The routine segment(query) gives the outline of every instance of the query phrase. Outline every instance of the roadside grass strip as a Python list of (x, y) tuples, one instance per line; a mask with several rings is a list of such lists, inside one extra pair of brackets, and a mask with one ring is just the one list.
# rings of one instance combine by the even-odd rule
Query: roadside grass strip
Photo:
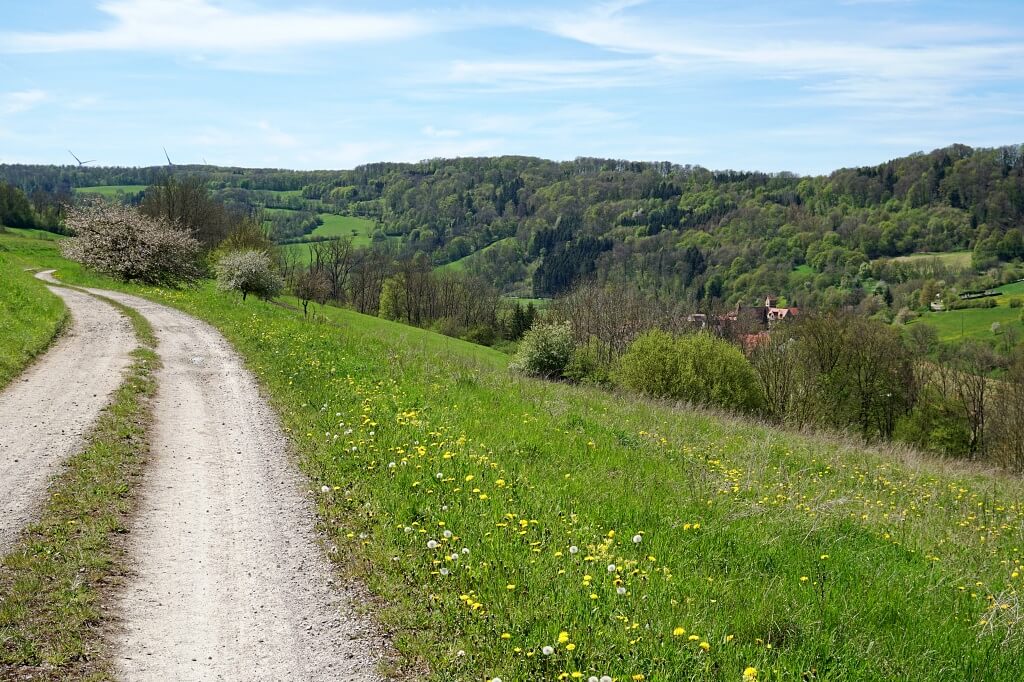
[(147, 428), (150, 417), (150, 399), (156, 389), (153, 374), (160, 362), (153, 348), (156, 339), (149, 324), (135, 311), (112, 302), (130, 318), (142, 347), (134, 351), (134, 360), (122, 384), (96, 424), (83, 451), (71, 458), (50, 486), (49, 499), (39, 521), (26, 528), (14, 550), (0, 561), (0, 679), (69, 680), (111, 680), (110, 653), (103, 639), (107, 598), (123, 573), (124, 551), (116, 536), (126, 531), (134, 503), (134, 485), (148, 453)]
[(0, 350), (0, 391), (36, 357), (47, 349), (59, 334), (66, 322), (67, 314), (63, 301), (49, 292), (43, 283), (37, 280), (16, 260), (7, 255), (0, 245)]

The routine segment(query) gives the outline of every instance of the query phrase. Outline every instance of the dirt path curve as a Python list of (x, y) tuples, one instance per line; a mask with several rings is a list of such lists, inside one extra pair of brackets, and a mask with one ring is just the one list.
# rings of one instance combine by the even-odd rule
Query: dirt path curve
[(253, 378), (226, 340), (210, 326), (176, 310), (125, 294), (95, 291), (137, 309), (155, 328), (163, 367), (159, 372), (151, 434), (152, 454), (140, 491), (140, 506), (129, 542), (134, 574), (118, 603), (124, 630), (119, 642), (116, 665), (121, 680), (378, 680), (375, 670), (382, 644), (364, 619), (353, 614), (352, 605), (358, 597), (333, 586), (331, 568), (314, 534), (314, 511), (302, 478), (291, 461), (285, 437)]
[[(81, 292), (59, 287), (49, 288), (63, 299), (70, 313), (70, 325), (52, 347), (0, 394), (0, 555), (6, 553), (20, 532), (36, 515), (45, 501), (48, 483), (67, 458), (80, 450), (85, 436), (122, 380), (125, 368), (130, 364), (136, 341), (129, 321), (113, 307)], [(45, 280), (49, 272), (39, 274)]]

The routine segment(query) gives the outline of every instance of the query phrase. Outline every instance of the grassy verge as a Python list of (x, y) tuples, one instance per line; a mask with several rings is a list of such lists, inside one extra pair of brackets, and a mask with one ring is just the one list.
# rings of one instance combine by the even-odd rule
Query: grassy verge
[(57, 335), (65, 322), (66, 311), (62, 301), (47, 290), (43, 284), (23, 269), (20, 261), (0, 249), (0, 318), (3, 328), (0, 334), (0, 390), (4, 387), (36, 356), (45, 350)]
[(151, 376), (159, 361), (152, 348), (155, 342), (152, 329), (138, 313), (117, 304), (132, 319), (139, 341), (145, 345), (134, 352), (135, 359), (125, 380), (93, 430), (84, 451), (71, 458), (50, 487), (50, 497), (40, 520), (25, 530), (16, 548), (0, 562), (0, 679), (91, 680), (110, 679), (109, 656), (102, 637), (104, 598), (122, 570), (122, 551), (115, 537), (124, 530), (133, 505), (133, 479), (138, 476), (147, 451), (146, 428), (149, 416), (148, 400), (156, 387)]
[[(363, 581), (387, 604), (378, 615), (393, 633), (410, 675), (438, 680), (548, 680), (610, 676), (617, 680), (740, 680), (749, 667), (759, 680), (1016, 680), (1024, 664), (1020, 593), (1024, 542), (1024, 484), (1019, 480), (915, 460), (596, 390), (512, 378), (501, 363), (477, 358), (442, 338), (412, 344), (409, 329), (346, 311), (331, 311), (333, 325), (309, 324), (292, 311), (255, 301), (244, 304), (205, 285), (189, 292), (147, 291), (146, 295), (201, 317), (223, 330), (265, 385), (298, 447), (318, 500), (322, 523), (344, 568)], [(72, 281), (81, 274), (71, 266), (64, 274)]]

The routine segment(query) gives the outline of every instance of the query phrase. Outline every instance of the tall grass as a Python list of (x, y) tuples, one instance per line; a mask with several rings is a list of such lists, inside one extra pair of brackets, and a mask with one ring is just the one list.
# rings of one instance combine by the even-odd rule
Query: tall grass
[(7, 385), (34, 357), (47, 348), (63, 324), (66, 312), (62, 301), (46, 289), (44, 285), (25, 270), (22, 261), (13, 257), (0, 246), (0, 389)]

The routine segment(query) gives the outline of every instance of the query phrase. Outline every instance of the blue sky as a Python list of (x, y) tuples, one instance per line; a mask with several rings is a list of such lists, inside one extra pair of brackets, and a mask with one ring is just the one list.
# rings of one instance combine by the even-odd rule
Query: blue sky
[(721, 168), (825, 172), (839, 167), (872, 163), (957, 142), (983, 147), (1024, 142), (1024, 3), (1019, 0), (957, 2), (938, 0), (755, 0), (435, 2), (294, 0), (41, 0), (5, 3), (0, 20), (0, 162), (69, 163), (68, 150), (104, 165), (162, 164), (165, 145), (174, 162), (295, 168), (347, 168), (370, 161), (407, 161), (433, 157), (521, 154), (560, 159), (588, 156), (670, 161)]

